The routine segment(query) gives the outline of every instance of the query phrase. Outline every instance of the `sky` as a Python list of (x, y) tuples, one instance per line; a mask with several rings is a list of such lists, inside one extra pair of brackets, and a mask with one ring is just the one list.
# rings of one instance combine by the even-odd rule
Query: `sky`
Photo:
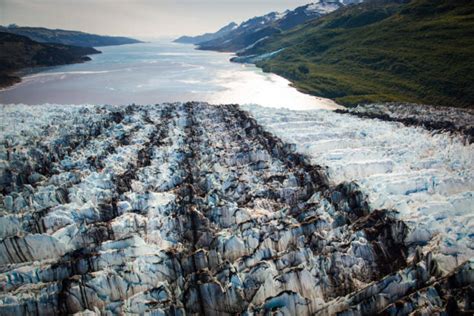
[(185, 35), (195, 35), (207, 32), (213, 32), (232, 21), (239, 23), (249, 18), (273, 11), (284, 11), (311, 2), (311, 0), (0, 0), (0, 25), (7, 25), (12, 23), (22, 26), (38, 26), (76, 30), (99, 34), (132, 36), (146, 38)]

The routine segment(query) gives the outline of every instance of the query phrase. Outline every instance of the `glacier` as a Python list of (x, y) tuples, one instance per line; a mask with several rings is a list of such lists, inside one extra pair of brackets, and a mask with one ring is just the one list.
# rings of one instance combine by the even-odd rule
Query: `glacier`
[[(433, 252), (446, 271), (450, 271), (462, 262), (474, 256), (474, 145), (465, 143), (463, 137), (458, 137), (445, 133), (434, 133), (421, 127), (404, 125), (400, 123), (340, 114), (326, 110), (304, 111), (294, 111), (287, 109), (276, 110), (258, 106), (247, 106), (243, 108), (250, 112), (263, 127), (284, 141), (295, 145), (298, 151), (308, 156), (312, 162), (325, 167), (328, 178), (334, 183), (346, 181), (355, 181), (367, 195), (371, 209), (392, 209), (399, 213), (398, 217), (410, 225), (412, 231), (407, 237), (407, 241)], [(361, 113), (362, 108), (356, 108), (357, 113)]]
[(430, 133), (426, 130), (323, 110), (307, 111), (189, 102), (151, 105), (112, 106), (108, 105), (1, 105), (0, 166), (0, 315), (23, 314), (50, 315), (69, 314), (82, 315), (146, 314), (163, 315), (269, 315), (348, 315), (430, 313), (467, 313), (473, 309), (474, 260), (472, 256), (472, 147), (451, 135)]

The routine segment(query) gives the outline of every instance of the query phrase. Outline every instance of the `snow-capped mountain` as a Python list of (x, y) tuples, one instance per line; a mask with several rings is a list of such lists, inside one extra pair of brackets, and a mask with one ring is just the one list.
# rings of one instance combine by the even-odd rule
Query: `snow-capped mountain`
[(181, 43), (194, 44), (207, 41), (224, 36), (225, 35), (231, 31), (238, 27), (239, 26), (235, 22), (231, 22), (214, 33), (207, 33), (197, 36), (182, 36), (175, 40), (175, 42)]
[(363, 2), (360, 0), (320, 0), (297, 8), (292, 10), (287, 10), (281, 13), (277, 12), (272, 12), (262, 16), (254, 17), (243, 22), (239, 25), (233, 25), (230, 30), (226, 27), (215, 33), (192, 37), (184, 36), (176, 40), (176, 42), (197, 44), (200, 49), (223, 51), (237, 51), (245, 48), (270, 35), (290, 29), (307, 21), (321, 16), (336, 10), (341, 7), (348, 4)]
[(322, 0), (322, 1), (311, 3), (297, 8), (293, 10), (287, 10), (281, 17), (277, 24), (280, 29), (285, 30), (289, 29), (295, 26), (303, 23), (311, 19), (316, 18), (329, 13), (336, 10), (342, 6), (340, 2), (336, 1), (327, 1)]

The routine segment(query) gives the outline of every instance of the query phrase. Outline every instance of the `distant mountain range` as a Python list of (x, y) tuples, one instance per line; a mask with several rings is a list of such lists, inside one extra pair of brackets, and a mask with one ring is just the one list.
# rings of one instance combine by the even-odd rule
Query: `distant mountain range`
[(348, 3), (362, 2), (355, 0), (344, 1), (332, 0), (323, 0), (302, 6), (292, 10), (288, 10), (282, 13), (272, 12), (263, 16), (255, 17), (243, 22), (239, 25), (232, 23), (222, 28), (215, 33), (210, 33), (194, 37), (184, 36), (175, 40), (176, 42), (185, 43), (190, 43), (198, 45), (199, 49), (221, 51), (236, 51), (247, 48), (257, 42), (275, 34), (288, 30), (309, 20), (316, 18), (333, 11)]
[(44, 43), (54, 43), (77, 46), (88, 47), (94, 47), (118, 45), (140, 43), (141, 41), (131, 38), (126, 37), (108, 36), (92, 34), (76, 31), (56, 29), (50, 29), (39, 27), (22, 27), (14, 25), (5, 27), (0, 25), (0, 32), (10, 33), (25, 36), (37, 42)]
[(182, 36), (175, 40), (175, 42), (181, 43), (192, 44), (196, 44), (216, 39), (226, 35), (230, 32), (237, 28), (238, 26), (236, 23), (232, 22), (213, 33), (206, 33), (202, 35), (194, 36)]

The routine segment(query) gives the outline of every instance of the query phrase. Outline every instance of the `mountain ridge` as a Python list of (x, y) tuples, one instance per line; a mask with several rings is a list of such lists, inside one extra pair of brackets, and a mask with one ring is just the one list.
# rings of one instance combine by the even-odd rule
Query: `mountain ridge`
[(0, 26), (0, 32), (12, 33), (13, 34), (25, 36), (39, 43), (55, 43), (75, 46), (90, 47), (108, 46), (141, 43), (141, 41), (132, 38), (119, 36), (112, 36), (92, 34), (80, 31), (57, 29), (51, 29), (43, 27), (35, 27), (10, 25), (12, 26)]
[(193, 37), (182, 37), (175, 40), (176, 42), (187, 43), (191, 43), (197, 45), (199, 49), (206, 50), (211, 50), (227, 52), (234, 52), (245, 48), (268, 36), (290, 29), (305, 22), (333, 11), (346, 4), (358, 2), (361, 0), (344, 1), (334, 0), (320, 0), (281, 13), (277, 12), (271, 12), (261, 16), (256, 16), (245, 21), (226, 32), (221, 32), (222, 29), (214, 33)]
[(229, 24), (223, 27), (216, 32), (212, 33), (206, 33), (201, 35), (195, 36), (182, 36), (174, 40), (174, 42), (186, 44), (196, 44), (201, 42), (205, 42), (223, 36), (234, 29), (234, 28), (238, 26), (235, 22), (230, 22)]

